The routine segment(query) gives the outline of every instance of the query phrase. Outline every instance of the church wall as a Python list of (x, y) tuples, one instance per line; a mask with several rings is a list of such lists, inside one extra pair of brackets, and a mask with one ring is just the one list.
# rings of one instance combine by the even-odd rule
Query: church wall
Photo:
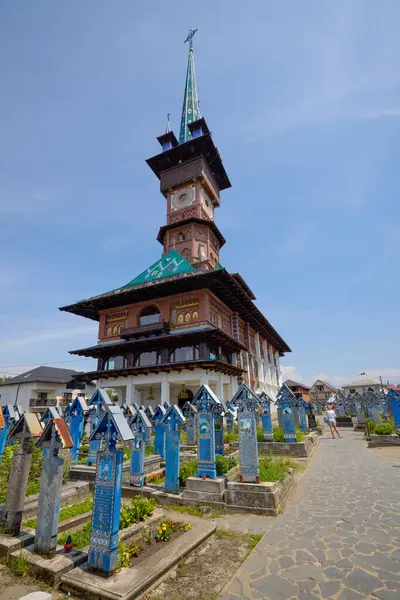
[(169, 322), (172, 329), (179, 328), (187, 328), (209, 320), (209, 314), (207, 308), (207, 294), (206, 290), (199, 290), (192, 293), (175, 295), (137, 303), (120, 307), (116, 310), (109, 310), (100, 312), (99, 333), (99, 342), (114, 339), (119, 339), (119, 333), (121, 329), (138, 327), (140, 315), (144, 308), (151, 306), (156, 306), (160, 313), (160, 320)]

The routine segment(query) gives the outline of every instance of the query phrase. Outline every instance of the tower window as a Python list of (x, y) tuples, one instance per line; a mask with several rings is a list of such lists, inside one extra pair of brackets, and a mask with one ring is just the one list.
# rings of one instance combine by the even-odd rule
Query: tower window
[(142, 311), (139, 316), (139, 326), (147, 325), (160, 322), (160, 312), (156, 306), (152, 305), (152, 306), (145, 307)]
[(181, 231), (178, 235), (178, 241), (185, 241), (185, 236)]
[(190, 257), (190, 250), (186, 248), (182, 250), (181, 254), (186, 261), (189, 261)]

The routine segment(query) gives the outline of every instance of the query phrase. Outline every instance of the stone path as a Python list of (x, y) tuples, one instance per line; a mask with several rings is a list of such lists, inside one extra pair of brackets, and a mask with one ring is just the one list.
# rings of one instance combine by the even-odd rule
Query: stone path
[[(282, 515), (273, 520), (258, 519), (260, 529), (267, 529), (265, 535), (220, 595), (219, 600), (267, 599), (272, 600), (307, 600), (311, 599), (358, 600), (363, 599), (400, 600), (400, 467), (399, 460), (382, 457), (368, 449), (362, 434), (341, 429), (342, 439), (333, 440), (325, 433), (293, 497)], [(247, 527), (257, 532), (257, 520), (254, 516)], [(236, 526), (239, 531), (240, 521), (239, 516)], [(235, 528), (234, 521), (229, 528)]]

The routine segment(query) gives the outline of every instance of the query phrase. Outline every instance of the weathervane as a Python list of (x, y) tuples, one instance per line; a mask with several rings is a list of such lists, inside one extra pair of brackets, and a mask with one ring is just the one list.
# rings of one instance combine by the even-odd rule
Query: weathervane
[(192, 41), (194, 36), (198, 30), (198, 28), (194, 29), (192, 28), (194, 27), (190, 27), (189, 33), (184, 43), (189, 43), (189, 48), (192, 49)]

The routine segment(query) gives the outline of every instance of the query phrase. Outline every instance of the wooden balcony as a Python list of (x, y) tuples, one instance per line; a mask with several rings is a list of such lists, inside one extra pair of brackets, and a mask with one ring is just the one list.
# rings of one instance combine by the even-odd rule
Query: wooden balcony
[(159, 322), (142, 325), (138, 327), (125, 328), (121, 330), (120, 337), (123, 339), (127, 339), (153, 336), (162, 335), (170, 332), (170, 326), (169, 322), (159, 321)]

